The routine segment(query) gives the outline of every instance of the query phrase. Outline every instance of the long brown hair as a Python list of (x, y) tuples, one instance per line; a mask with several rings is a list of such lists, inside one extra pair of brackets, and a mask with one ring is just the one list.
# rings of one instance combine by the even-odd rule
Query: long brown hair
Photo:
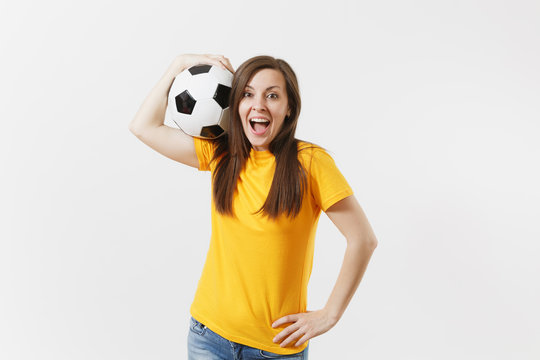
[(256, 56), (245, 61), (236, 71), (233, 78), (230, 99), (230, 123), (228, 133), (215, 140), (216, 147), (212, 161), (217, 161), (216, 168), (213, 174), (213, 198), (216, 209), (219, 213), (233, 215), (233, 196), (236, 190), (237, 180), (249, 156), (252, 146), (244, 132), (239, 113), (239, 105), (249, 79), (258, 71), (264, 69), (274, 69), (280, 71), (285, 79), (290, 115), (285, 118), (280, 131), (269, 145), (269, 151), (275, 156), (276, 166), (270, 190), (265, 202), (257, 212), (262, 213), (272, 219), (276, 219), (279, 215), (285, 213), (290, 217), (295, 217), (301, 209), (302, 199), (307, 186), (307, 173), (298, 159), (298, 144), (299, 140), (294, 137), (301, 106), (301, 102), (297, 78), (295, 73), (286, 61), (269, 56)]

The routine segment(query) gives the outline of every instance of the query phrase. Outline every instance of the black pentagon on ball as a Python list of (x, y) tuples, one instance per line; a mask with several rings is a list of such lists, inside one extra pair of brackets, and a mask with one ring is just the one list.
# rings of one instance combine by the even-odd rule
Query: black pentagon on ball
[(210, 71), (211, 65), (197, 65), (188, 69), (191, 74), (194, 75), (200, 74), (203, 73), (207, 73)]
[(229, 98), (231, 90), (231, 88), (225, 85), (219, 84), (218, 85), (215, 92), (213, 97), (214, 99), (221, 107), (223, 109), (227, 108), (229, 105)]
[(186, 90), (181, 93), (175, 97), (176, 108), (178, 112), (185, 114), (191, 114), (193, 110), (196, 103), (196, 101), (190, 94), (187, 90)]
[(215, 138), (221, 135), (224, 131), (225, 130), (218, 125), (213, 125), (211, 126), (206, 126), (201, 129), (201, 133), (199, 134), (203, 137), (210, 138)]

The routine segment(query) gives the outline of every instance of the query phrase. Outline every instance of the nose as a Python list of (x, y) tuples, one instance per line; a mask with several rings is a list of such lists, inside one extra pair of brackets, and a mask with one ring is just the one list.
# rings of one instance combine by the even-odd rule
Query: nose
[(255, 111), (265, 111), (265, 107), (264, 100), (259, 97), (255, 98), (252, 105), (252, 110)]

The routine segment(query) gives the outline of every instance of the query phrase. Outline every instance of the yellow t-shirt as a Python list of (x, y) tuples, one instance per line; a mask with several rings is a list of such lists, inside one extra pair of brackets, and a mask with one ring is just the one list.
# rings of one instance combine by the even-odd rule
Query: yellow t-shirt
[[(214, 332), (231, 341), (279, 354), (293, 354), (304, 350), (309, 342), (295, 348), (295, 340), (284, 349), (272, 339), (289, 324), (285, 324), (277, 328), (272, 328), (272, 323), (285, 315), (305, 312), (307, 308), (307, 287), (312, 269), (315, 233), (321, 209), (325, 211), (336, 202), (354, 193), (330, 156), (322, 148), (316, 146), (299, 151), (299, 160), (308, 171), (308, 189), (303, 199), (300, 213), (292, 220), (284, 215), (275, 220), (270, 220), (261, 214), (252, 214), (261, 208), (269, 192), (275, 168), (275, 157), (270, 151), (257, 151), (253, 149), (240, 175), (233, 201), (234, 217), (224, 216), (217, 212), (212, 200), (211, 209), (212, 234), (206, 259), (190, 311), (191, 315)], [(212, 141), (194, 138), (200, 171), (215, 171), (215, 162), (210, 162), (214, 148)], [(308, 143), (300, 142), (299, 149), (308, 147)]]

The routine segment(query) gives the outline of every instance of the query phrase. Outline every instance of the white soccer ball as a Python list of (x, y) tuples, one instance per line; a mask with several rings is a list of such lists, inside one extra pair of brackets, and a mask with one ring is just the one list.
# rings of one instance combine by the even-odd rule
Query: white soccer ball
[(169, 91), (167, 108), (174, 123), (183, 131), (189, 135), (200, 138), (211, 139), (219, 137), (229, 129), (229, 97), (231, 89), (233, 74), (228, 70), (212, 65), (203, 64), (194, 66), (181, 72), (176, 77)]

